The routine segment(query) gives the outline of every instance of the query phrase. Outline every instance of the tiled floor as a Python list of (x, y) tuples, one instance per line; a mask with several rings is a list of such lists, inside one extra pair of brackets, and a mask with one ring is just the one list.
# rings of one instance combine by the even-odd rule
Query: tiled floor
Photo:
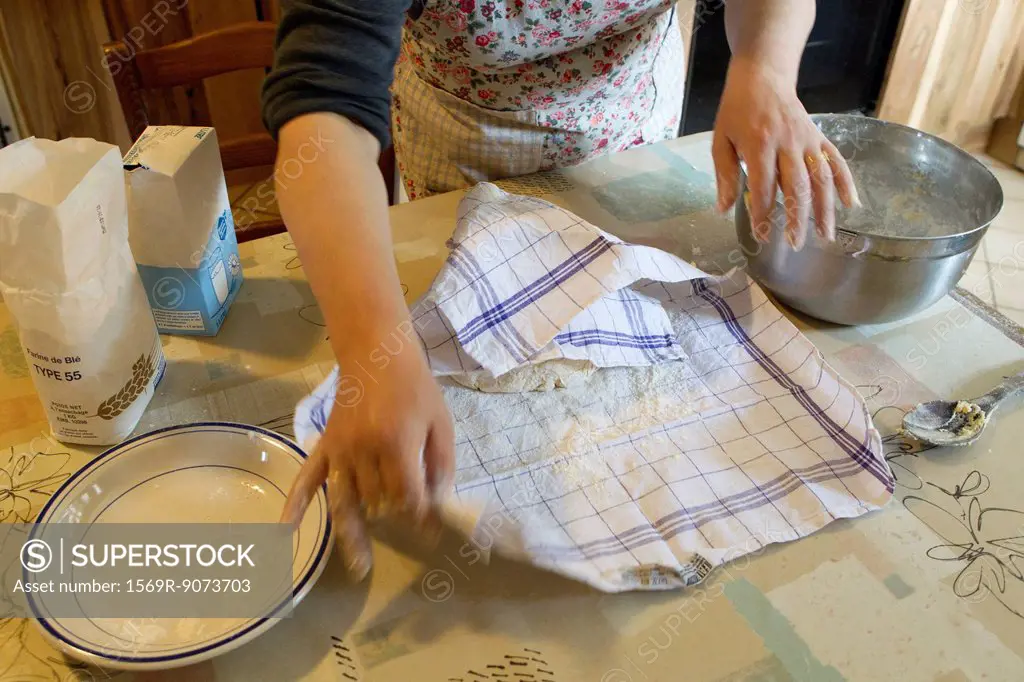
[(983, 156), (982, 161), (992, 169), (1001, 183), (1004, 193), (1004, 207), (984, 238), (982, 243), (960, 285), (1020, 325), (1024, 327), (1024, 172)]

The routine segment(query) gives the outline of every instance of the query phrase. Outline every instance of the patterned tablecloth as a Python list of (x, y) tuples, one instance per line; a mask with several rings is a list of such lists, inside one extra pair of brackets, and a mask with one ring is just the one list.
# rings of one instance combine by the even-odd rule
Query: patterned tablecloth
[[(769, 547), (713, 572), (699, 588), (676, 592), (605, 595), (565, 579), (499, 559), (485, 566), (480, 548), (451, 536), (435, 552), (424, 552), (401, 531), (384, 528), (377, 534), (375, 571), (364, 585), (348, 586), (336, 559), (295, 614), (256, 642), (196, 668), (149, 675), (112, 674), (112, 679), (379, 681), (638, 682), (652, 680), (734, 681), (749, 680), (950, 682), (1024, 679), (1024, 459), (1018, 455), (1024, 419), (1008, 410), (997, 417), (980, 442), (966, 450), (924, 449), (901, 439), (896, 429), (905, 411), (923, 399), (977, 395), (1024, 366), (1022, 330), (960, 291), (907, 321), (847, 329), (787, 314), (868, 401), (897, 479), (896, 503), (867, 517), (835, 524), (799, 542)], [(320, 315), (286, 234), (241, 246), (246, 282), (220, 334), (212, 339), (164, 337), (169, 370), (138, 430), (202, 419), (225, 419), (260, 424), (289, 434), (295, 402), (319, 383), (333, 364)], [(510, 192), (541, 194), (620, 237), (668, 249), (712, 273), (743, 265), (730, 220), (714, 214), (708, 138), (696, 136), (611, 156), (568, 171), (501, 183)], [(52, 442), (8, 313), (0, 306), (0, 520), (30, 520), (62, 480), (96, 453)], [(409, 302), (426, 289), (444, 259), (460, 194), (451, 194), (393, 208), (395, 254)], [(0, 619), (0, 680), (101, 681), (108, 674), (72, 664), (44, 643), (28, 620)]]

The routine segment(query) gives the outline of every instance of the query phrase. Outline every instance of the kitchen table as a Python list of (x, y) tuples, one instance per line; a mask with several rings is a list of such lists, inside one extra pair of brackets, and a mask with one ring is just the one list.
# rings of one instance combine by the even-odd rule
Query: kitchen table
[[(485, 565), (476, 546), (449, 536), (435, 552), (423, 549), (401, 529), (380, 528), (375, 543), (375, 569), (365, 584), (349, 585), (336, 558), (295, 614), (255, 642), (194, 668), (147, 675), (111, 674), (114, 679), (250, 681), (408, 681), (607, 682), (764, 680), (949, 682), (1024, 679), (1024, 418), (1006, 408), (974, 446), (960, 450), (925, 449), (899, 436), (901, 416), (920, 400), (977, 395), (1024, 367), (1023, 331), (961, 289), (925, 311), (899, 323), (854, 328), (835, 326), (787, 313), (836, 368), (862, 391), (884, 440), (887, 459), (897, 478), (896, 499), (883, 511), (835, 524), (799, 542), (771, 546), (713, 572), (701, 586), (683, 591), (605, 595), (573, 582), (497, 558)], [(324, 325), (288, 235), (278, 235), (241, 246), (245, 283), (218, 337), (163, 337), (169, 368), (137, 431), (203, 419), (242, 421), (290, 433), (294, 403), (324, 378), (332, 363)], [(509, 191), (542, 195), (618, 236), (668, 249), (712, 273), (744, 265), (729, 216), (715, 214), (708, 136), (701, 134), (606, 157), (579, 167), (500, 183)], [(0, 513), (5, 520), (30, 519), (61, 482), (97, 452), (52, 441), (11, 320), (0, 307), (0, 446)], [(443, 261), (461, 192), (393, 207), (395, 255), (408, 302), (424, 292)], [(0, 680), (101, 680), (107, 673), (75, 666), (47, 645), (28, 620), (0, 619)]]

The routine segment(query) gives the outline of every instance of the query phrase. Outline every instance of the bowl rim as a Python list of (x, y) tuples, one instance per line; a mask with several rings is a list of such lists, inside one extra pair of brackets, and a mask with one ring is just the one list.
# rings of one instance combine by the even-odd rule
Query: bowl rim
[[(42, 617), (32, 598), (27, 602), (33, 614), (31, 619), (42, 636), (57, 649), (76, 659), (111, 669), (139, 672), (172, 669), (194, 664), (220, 656), (260, 637), (280, 622), (282, 613), (290, 603), (292, 610), (311, 592), (325, 570), (334, 545), (334, 524), (328, 510), (322, 529), (322, 534), (310, 564), (297, 579), (293, 576), (292, 592), (264, 616), (247, 618), (239, 631), (216, 636), (212, 641), (198, 645), (183, 646), (179, 652), (144, 656), (114, 655), (83, 642), (81, 638), (58, 632), (50, 621), (63, 620), (52, 616)], [(34, 519), (33, 524), (45, 522), (66, 502), (66, 495), (98, 468), (151, 439), (177, 436), (182, 432), (201, 432), (217, 428), (238, 433), (255, 434), (276, 442), (304, 464), (311, 456), (294, 439), (264, 427), (241, 422), (222, 420), (208, 420), (169, 425), (136, 435), (109, 447), (83, 464), (51, 495)], [(327, 482), (318, 487), (315, 497), (323, 496), (326, 510)]]

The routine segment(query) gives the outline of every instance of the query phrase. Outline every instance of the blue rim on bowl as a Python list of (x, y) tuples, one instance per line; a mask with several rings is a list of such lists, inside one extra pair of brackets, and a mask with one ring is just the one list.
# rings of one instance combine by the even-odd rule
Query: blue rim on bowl
[[(333, 539), (331, 520), (324, 504), (320, 506), (323, 515), (315, 554), (309, 559), (294, 584), (291, 595), (275, 607), (265, 616), (244, 624), (240, 630), (218, 636), (212, 641), (186, 645), (188, 648), (173, 654), (138, 656), (116, 656), (89, 646), (85, 643), (59, 631), (41, 611), (32, 594), (26, 595), (35, 620), (43, 631), (63, 648), (88, 658), (97, 663), (123, 668), (151, 669), (196, 663), (211, 657), (212, 652), (225, 653), (267, 630), (274, 624), (275, 616), (291, 604), (297, 604), (311, 589), (325, 567)], [(207, 421), (166, 427), (135, 436), (101, 453), (68, 478), (48, 500), (38, 515), (35, 523), (45, 523), (47, 519), (84, 477), (143, 443), (164, 438), (177, 433), (209, 430), (243, 432), (260, 435), (279, 444), (300, 461), (307, 459), (308, 455), (293, 441), (272, 431), (257, 426), (223, 421)], [(326, 500), (326, 482), (320, 489)]]

